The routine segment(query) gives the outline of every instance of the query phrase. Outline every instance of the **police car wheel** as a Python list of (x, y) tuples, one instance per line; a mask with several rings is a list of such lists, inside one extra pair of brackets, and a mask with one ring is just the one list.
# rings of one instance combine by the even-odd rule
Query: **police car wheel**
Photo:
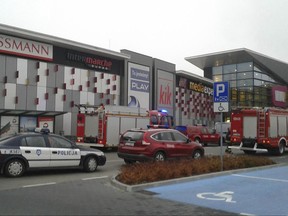
[(97, 159), (94, 157), (91, 156), (87, 158), (84, 163), (84, 171), (89, 172), (93, 172), (97, 170), (98, 162), (97, 164)]
[(6, 164), (5, 169), (5, 174), (10, 177), (18, 177), (22, 175), (25, 171), (25, 167), (24, 163), (20, 160), (16, 159), (13, 159), (11, 160)]

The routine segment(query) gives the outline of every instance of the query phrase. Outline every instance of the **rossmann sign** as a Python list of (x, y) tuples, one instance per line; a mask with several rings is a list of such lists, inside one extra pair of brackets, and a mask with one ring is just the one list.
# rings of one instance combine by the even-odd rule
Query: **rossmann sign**
[(3, 53), (15, 55), (38, 59), (48, 61), (52, 61), (53, 59), (53, 46), (51, 45), (33, 41), (14, 37), (1, 34), (0, 35), (0, 53)]

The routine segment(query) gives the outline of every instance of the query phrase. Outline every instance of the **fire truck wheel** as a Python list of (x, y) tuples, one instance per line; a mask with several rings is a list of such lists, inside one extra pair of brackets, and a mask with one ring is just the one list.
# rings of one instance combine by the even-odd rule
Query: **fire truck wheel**
[(154, 157), (154, 160), (157, 161), (165, 161), (165, 154), (161, 151), (158, 152), (157, 151)]
[(93, 172), (97, 170), (98, 163), (96, 158), (92, 156), (88, 157), (84, 162), (84, 171), (89, 172)]
[(277, 154), (278, 153), (280, 155), (284, 154), (285, 150), (285, 143), (281, 142), (279, 145)]

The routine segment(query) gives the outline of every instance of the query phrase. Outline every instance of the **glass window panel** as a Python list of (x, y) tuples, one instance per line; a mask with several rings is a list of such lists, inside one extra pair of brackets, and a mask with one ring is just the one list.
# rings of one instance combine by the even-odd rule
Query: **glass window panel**
[(217, 66), (219, 67), (213, 67), (212, 69), (212, 73), (213, 75), (217, 75), (222, 74), (222, 66)]
[(253, 86), (253, 80), (251, 79), (247, 80), (237, 80), (237, 87), (249, 87)]
[(233, 88), (237, 87), (236, 84), (236, 80), (234, 81), (229, 81), (229, 84), (231, 88)]
[(235, 73), (228, 74), (224, 74), (223, 77), (223, 81), (237, 80), (236, 79), (236, 73), (234, 72)]
[(262, 74), (262, 80), (266, 81), (270, 81), (269, 80), (270, 77), (268, 75), (264, 74)]
[(252, 62), (245, 62), (247, 63), (243, 63), (237, 64), (237, 70), (238, 72), (241, 71), (239, 72), (244, 71), (252, 71), (252, 64), (253, 66)]
[(231, 94), (231, 99), (233, 100), (237, 100), (237, 93), (238, 93), (236, 89), (232, 89)]
[(237, 75), (237, 79), (249, 79), (253, 78), (253, 73), (251, 72), (238, 72)]
[(240, 92), (239, 90), (239, 96), (238, 94), (239, 98), (239, 101), (242, 102), (246, 100), (245, 97), (245, 92), (241, 90)]
[(45, 142), (44, 137), (38, 136), (33, 136), (29, 137), (26, 137), (26, 140), (27, 146), (34, 147), (46, 147), (46, 143)]
[(214, 74), (213, 79), (214, 82), (218, 82), (222, 81), (222, 75), (215, 75)]
[(236, 64), (231, 64), (233, 65), (224, 65), (223, 68), (223, 74), (234, 73), (236, 72)]
[(58, 137), (53, 137), (49, 136), (48, 139), (51, 147), (54, 148), (72, 148), (72, 144), (66, 140), (63, 139)]
[(254, 71), (262, 72), (260, 71), (262, 71), (259, 67), (254, 64)]
[(264, 81), (256, 79), (254, 79), (254, 86), (260, 86), (264, 85)]
[(262, 73), (256, 72), (254, 72), (254, 78), (257, 79), (262, 79)]

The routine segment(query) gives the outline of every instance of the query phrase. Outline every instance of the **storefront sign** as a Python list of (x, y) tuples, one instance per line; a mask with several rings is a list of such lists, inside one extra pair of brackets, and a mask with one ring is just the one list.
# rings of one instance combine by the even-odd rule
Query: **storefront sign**
[(207, 94), (210, 96), (214, 95), (213, 94), (213, 88), (209, 88), (209, 87), (202, 85), (204, 84), (191, 82), (189, 84), (189, 89), (191, 89), (191, 90)]
[(287, 87), (285, 86), (273, 86), (272, 89), (272, 101), (274, 106), (286, 108), (287, 106)]
[(66, 56), (67, 60), (84, 64), (85, 65), (90, 68), (94, 69), (98, 69), (108, 71), (110, 71), (112, 67), (112, 61), (108, 59), (102, 58), (104, 57), (88, 56), (84, 54), (68, 52)]
[(1, 34), (0, 35), (0, 53), (5, 53), (10, 54), (32, 58), (49, 61), (53, 61), (53, 46), (51, 45), (24, 39), (20, 38), (13, 37)]
[(158, 74), (157, 78), (158, 82), (157, 91), (157, 103), (158, 101), (157, 108), (160, 109), (165, 109), (171, 114), (173, 114), (174, 98), (175, 98), (174, 91), (175, 87), (174, 86), (174, 77), (172, 73), (160, 70), (159, 69), (157, 74)]
[(150, 68), (146, 66), (136, 64), (128, 62), (128, 99), (129, 97), (128, 106), (131, 107), (139, 107), (149, 109), (149, 104), (150, 84)]

